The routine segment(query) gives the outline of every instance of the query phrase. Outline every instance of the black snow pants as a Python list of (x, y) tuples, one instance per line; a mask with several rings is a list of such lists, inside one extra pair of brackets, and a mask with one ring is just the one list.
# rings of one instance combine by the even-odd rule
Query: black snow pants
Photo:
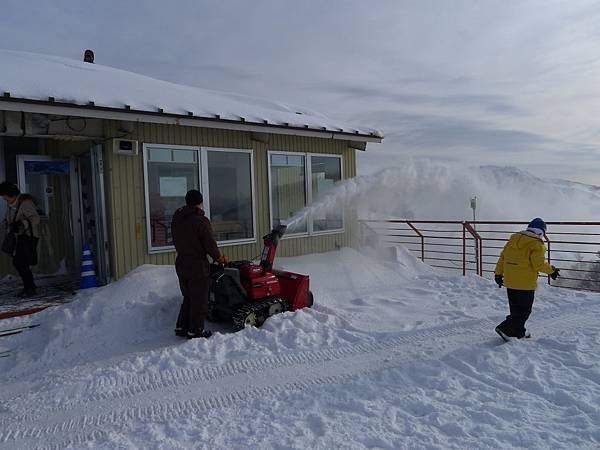
[(21, 254), (17, 253), (13, 258), (13, 265), (16, 270), (20, 276), (23, 282), (24, 288), (27, 291), (35, 289), (34, 279), (29, 263), (25, 257)]
[(507, 288), (507, 292), (509, 303), (510, 313), (506, 318), (498, 327), (508, 336), (520, 338), (524, 337), (526, 331), (525, 324), (531, 313), (535, 292), (534, 290), (520, 290)]
[(208, 298), (211, 279), (186, 265), (180, 265), (176, 264), (176, 270), (179, 281), (181, 292), (183, 296), (183, 300), (175, 328), (196, 334), (200, 334), (204, 329), (204, 322), (207, 316), (208, 308)]

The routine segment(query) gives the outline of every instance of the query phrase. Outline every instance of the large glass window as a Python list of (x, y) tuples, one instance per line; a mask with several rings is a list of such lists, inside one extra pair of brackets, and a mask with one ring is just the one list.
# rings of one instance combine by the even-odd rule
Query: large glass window
[[(305, 155), (275, 154), (270, 154), (271, 195), (272, 221), (274, 227), (283, 222), (287, 224), (294, 215), (305, 207), (307, 203), (306, 184), (306, 159)], [(306, 233), (308, 230), (308, 223), (306, 219), (296, 224), (288, 231), (291, 233)]]
[(254, 238), (252, 199), (252, 183), (251, 154), (247, 152), (213, 151), (209, 150), (207, 156), (210, 199), (210, 213), (212, 225), (218, 241), (227, 241)]
[[(321, 156), (311, 155), (312, 202), (316, 203), (333, 187), (335, 183), (341, 181), (341, 159), (337, 157)], [(317, 232), (322, 231), (338, 230), (343, 228), (343, 215), (341, 209), (334, 209), (315, 213), (312, 218), (313, 231)]]
[(185, 204), (185, 195), (189, 189), (197, 189), (202, 192), (205, 200), (204, 204), (206, 215), (210, 218), (216, 238), (220, 245), (255, 240), (253, 192), (253, 175), (252, 152), (248, 150), (183, 147), (148, 144), (144, 148), (146, 183), (147, 187), (147, 220), (149, 248), (151, 252), (169, 251), (173, 249), (171, 223), (174, 212)]
[(150, 235), (151, 248), (169, 247), (173, 245), (171, 230), (171, 221), (174, 213), (177, 209), (185, 204), (185, 193), (191, 189), (199, 189), (199, 174), (198, 151), (194, 149), (176, 149), (157, 147), (148, 148), (147, 157), (147, 179)]
[[(272, 152), (269, 157), (271, 185), (271, 201), (272, 225), (275, 226), (281, 223), (291, 224), (287, 234), (300, 233), (314, 233), (331, 231), (343, 229), (343, 213), (341, 209), (312, 212), (299, 222), (291, 221), (297, 213), (308, 205), (308, 198), (312, 199), (312, 204), (321, 200), (334, 185), (342, 179), (342, 172), (341, 157), (310, 154), (300, 154), (278, 153)], [(310, 183), (305, 182), (309, 179)]]

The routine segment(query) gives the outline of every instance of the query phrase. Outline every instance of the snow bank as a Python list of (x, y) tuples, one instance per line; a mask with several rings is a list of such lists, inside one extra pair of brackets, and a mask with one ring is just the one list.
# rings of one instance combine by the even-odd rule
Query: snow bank
[(12, 325), (29, 320), (39, 321), (41, 326), (1, 341), (14, 352), (9, 358), (0, 358), (0, 424), (0, 448), (306, 448), (393, 448), (593, 448), (599, 441), (600, 364), (596, 358), (600, 328), (595, 318), (600, 311), (599, 295), (540, 286), (529, 327), (534, 337), (530, 340), (504, 344), (492, 329), (507, 314), (506, 293), (492, 282), (475, 276), (440, 275), (401, 249), (394, 253), (372, 248), (367, 254), (344, 248), (337, 252), (276, 260), (280, 268), (309, 273), (316, 307), (268, 319), (263, 327), (234, 333), (225, 325), (209, 324), (217, 332), (211, 339), (186, 341), (171, 335), (180, 300), (173, 268), (144, 266), (113, 285), (79, 294), (73, 303), (42, 312), (29, 319), (12, 319)]
[[(198, 365), (207, 361), (221, 363), (241, 357), (257, 357), (289, 351), (345, 344), (362, 340), (368, 341), (380, 335), (447, 323), (451, 321), (504, 313), (504, 293), (488, 281), (475, 276), (459, 277), (460, 289), (456, 290), (457, 276), (441, 275), (402, 248), (384, 248), (356, 250), (345, 248), (338, 251), (276, 260), (276, 265), (281, 269), (310, 274), (316, 304), (313, 309), (284, 314), (270, 320), (260, 329), (251, 329), (235, 334), (229, 324), (208, 322), (207, 327), (217, 333), (211, 340), (184, 341), (172, 335), (181, 300), (175, 270), (170, 266), (141, 266), (119, 281), (108, 286), (79, 292), (72, 303), (56, 308), (51, 308), (28, 318), (17, 318), (3, 321), (3, 329), (34, 321), (42, 326), (17, 336), (18, 349), (13, 358), (0, 358), (0, 371), (6, 379), (27, 375), (35, 377), (52, 370), (87, 364), (102, 366), (108, 360), (122, 371), (144, 372), (148, 364), (157, 370)], [(480, 289), (489, 291), (490, 301), (482, 302), (476, 300)], [(132, 355), (145, 355), (140, 359)]]
[[(117, 282), (102, 288), (80, 291), (73, 302), (59, 308), (51, 308), (31, 318), (42, 323), (40, 327), (21, 335), (19, 347), (27, 350), (17, 352), (14, 360), (0, 359), (0, 369), (5, 374), (43, 373), (49, 370), (119, 358), (139, 352), (154, 350), (155, 363), (160, 367), (174, 367), (181, 364), (198, 364), (196, 351), (201, 349), (204, 358), (224, 361), (236, 356), (261, 355), (280, 352), (288, 348), (305, 348), (317, 345), (332, 345), (357, 339), (361, 331), (349, 325), (343, 315), (331, 315), (327, 313), (345, 307), (335, 299), (343, 291), (348, 292), (348, 300), (352, 301), (358, 293), (395, 285), (429, 269), (418, 262), (400, 277), (394, 270), (398, 263), (395, 257), (388, 257), (387, 261), (376, 261), (351, 249), (343, 249), (338, 252), (321, 255), (309, 255), (299, 258), (280, 258), (277, 263), (282, 268), (311, 274), (311, 285), (318, 305), (312, 310), (286, 314), (287, 318), (277, 318), (268, 322), (261, 330), (247, 330), (234, 337), (232, 327), (226, 324), (210, 324), (206, 327), (218, 332), (209, 344), (204, 341), (186, 342), (173, 336), (173, 330), (181, 302), (181, 298), (174, 268), (170, 266), (141, 266)], [(163, 352), (162, 348), (174, 345), (180, 347), (182, 359), (173, 360), (172, 347)], [(29, 319), (14, 319), (2, 322), (4, 328), (17, 326)], [(131, 359), (124, 370), (145, 370)], [(328, 258), (334, 258), (340, 263), (332, 268)], [(412, 257), (408, 254), (405, 259), (412, 261)]]
[[(144, 348), (144, 342), (157, 335), (165, 337), (171, 334), (173, 325), (172, 320), (179, 303), (179, 293), (174, 267), (162, 267), (142, 266), (115, 283), (101, 288), (79, 291), (73, 302), (58, 308), (50, 308), (30, 318), (42, 324), (34, 333), (23, 333), (21, 346), (28, 351), (18, 351), (15, 356), (17, 363), (16, 367), (39, 367), (43, 370), (105, 359)], [(13, 319), (12, 323), (16, 325), (24, 319)]]

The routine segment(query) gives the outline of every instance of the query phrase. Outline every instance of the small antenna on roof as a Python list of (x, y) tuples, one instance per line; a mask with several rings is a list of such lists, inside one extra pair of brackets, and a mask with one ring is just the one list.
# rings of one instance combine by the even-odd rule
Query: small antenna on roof
[(89, 63), (94, 63), (94, 53), (92, 50), (88, 49), (86, 49), (84, 53), (84, 62)]

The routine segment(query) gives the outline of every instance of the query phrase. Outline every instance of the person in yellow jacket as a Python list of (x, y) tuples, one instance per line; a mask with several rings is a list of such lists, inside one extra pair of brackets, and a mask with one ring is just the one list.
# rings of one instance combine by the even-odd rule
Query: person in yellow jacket
[(502, 323), (494, 329), (503, 339), (508, 341), (512, 337), (520, 338), (532, 336), (525, 330), (525, 324), (531, 313), (539, 271), (548, 274), (555, 280), (559, 275), (559, 270), (547, 262), (545, 257), (546, 249), (543, 239), (547, 228), (545, 222), (540, 218), (535, 218), (529, 224), (527, 229), (512, 235), (502, 251), (495, 269), (495, 280), (499, 287), (506, 286), (510, 313)]

